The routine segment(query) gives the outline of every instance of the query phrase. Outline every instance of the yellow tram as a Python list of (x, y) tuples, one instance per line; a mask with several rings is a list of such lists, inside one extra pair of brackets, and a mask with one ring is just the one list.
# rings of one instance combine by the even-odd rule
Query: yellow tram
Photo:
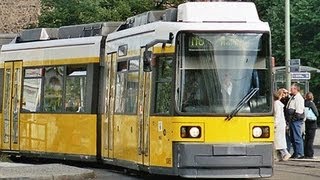
[(2, 47), (0, 57), (0, 90), (1, 100), (0, 147), (2, 152), (19, 155), (101, 162), (150, 173), (202, 178), (221, 177), (267, 177), (273, 174), (273, 136), (271, 58), (270, 28), (267, 23), (260, 21), (254, 4), (242, 2), (190, 2), (182, 4), (178, 7), (161, 11), (151, 11), (129, 18), (124, 22), (109, 22), (70, 26), (53, 29), (46, 28), (26, 30), (11, 43)]

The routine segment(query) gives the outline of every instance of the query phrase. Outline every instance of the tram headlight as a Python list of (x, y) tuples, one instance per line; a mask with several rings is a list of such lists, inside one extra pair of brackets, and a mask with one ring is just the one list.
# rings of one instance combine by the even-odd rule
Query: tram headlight
[(199, 126), (182, 126), (180, 129), (180, 134), (181, 138), (200, 138), (201, 136), (201, 127)]
[(191, 137), (195, 138), (199, 136), (200, 132), (199, 128), (197, 127), (192, 127), (191, 129), (190, 127), (189, 133)]
[(261, 137), (262, 133), (262, 129), (259, 127), (254, 127), (253, 130), (252, 134), (254, 135), (252, 136), (256, 138)]
[(254, 138), (269, 138), (270, 136), (270, 127), (268, 126), (254, 126), (252, 130), (252, 134)]

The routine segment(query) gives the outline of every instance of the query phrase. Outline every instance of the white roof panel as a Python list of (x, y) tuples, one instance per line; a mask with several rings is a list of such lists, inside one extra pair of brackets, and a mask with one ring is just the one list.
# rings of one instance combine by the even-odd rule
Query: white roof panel
[(9, 44), (2, 46), (1, 52), (0, 61), (17, 60), (31, 61), (38, 60), (42, 61), (48, 59), (52, 60), (55, 59), (80, 58), (91, 57), (99, 57), (100, 53), (100, 44), (102, 37), (100, 36), (94, 36), (96, 37), (76, 38), (56, 40), (40, 41), (35, 42), (23, 43)]
[(260, 20), (254, 3), (248, 2), (188, 2), (178, 6), (178, 16), (177, 20), (185, 22), (259, 22)]

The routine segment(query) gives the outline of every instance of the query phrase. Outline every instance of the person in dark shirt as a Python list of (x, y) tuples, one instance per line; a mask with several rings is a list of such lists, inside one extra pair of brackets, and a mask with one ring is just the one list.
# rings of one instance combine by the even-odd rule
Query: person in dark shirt
[(305, 158), (313, 159), (314, 152), (313, 145), (316, 131), (317, 127), (317, 118), (319, 115), (319, 113), (314, 102), (313, 103), (314, 98), (313, 93), (309, 92), (308, 92), (305, 97), (305, 107), (311, 109), (315, 116), (313, 117), (308, 117), (307, 113), (306, 112), (305, 131), (305, 135), (304, 152)]

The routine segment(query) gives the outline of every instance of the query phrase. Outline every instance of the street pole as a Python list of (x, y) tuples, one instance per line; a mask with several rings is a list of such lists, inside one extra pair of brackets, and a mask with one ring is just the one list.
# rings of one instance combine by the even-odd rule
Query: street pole
[(286, 87), (289, 91), (291, 85), (291, 81), (290, 66), (290, 61), (291, 57), (290, 50), (290, 0), (285, 0), (285, 57), (286, 75)]

